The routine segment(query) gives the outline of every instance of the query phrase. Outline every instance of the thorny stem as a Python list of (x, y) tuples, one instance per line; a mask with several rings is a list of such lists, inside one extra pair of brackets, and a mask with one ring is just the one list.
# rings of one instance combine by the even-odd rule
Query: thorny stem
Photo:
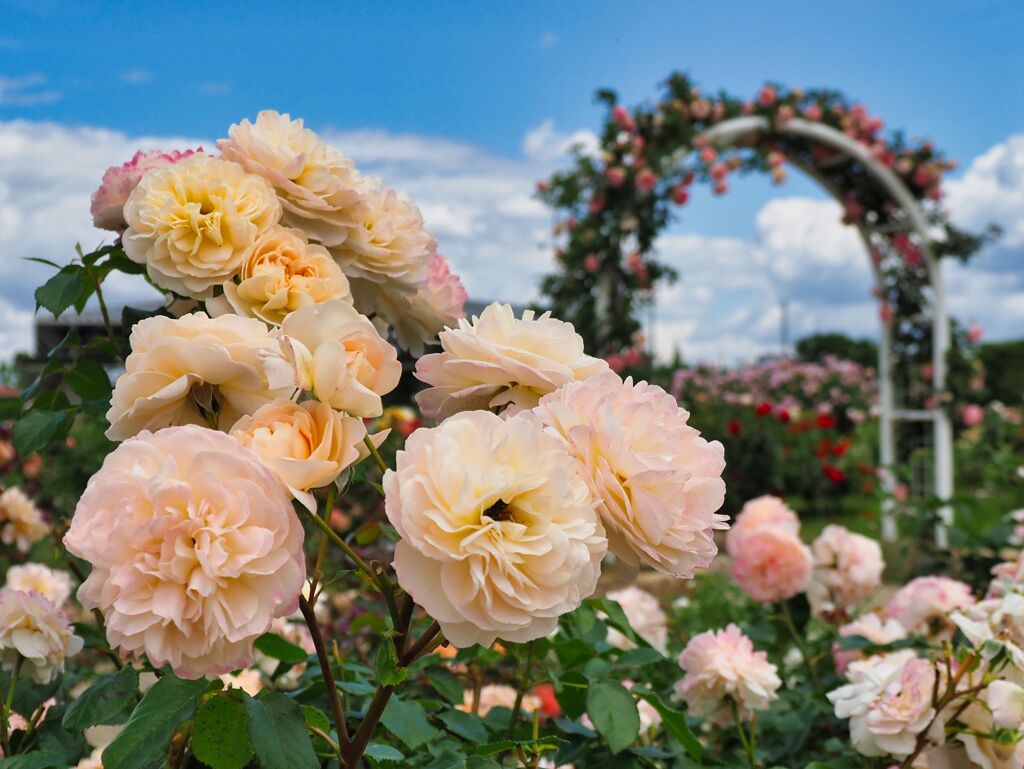
[(787, 601), (783, 601), (781, 604), (782, 609), (781, 614), (785, 625), (799, 651), (808, 671), (811, 683), (816, 695), (820, 698), (823, 693), (812, 659), (802, 639), (795, 626), (789, 606)]
[(380, 584), (374, 572), (371, 568), (337, 532), (335, 532), (328, 522), (324, 521), (319, 515), (309, 513), (311, 520), (327, 535), (330, 540), (344, 552), (357, 568), (361, 571), (376, 585), (380, 588)]
[(342, 750), (350, 744), (348, 729), (331, 665), (313, 606), (309, 602), (304, 596), (300, 596), (299, 602), (300, 610), (310, 631), (324, 680)]

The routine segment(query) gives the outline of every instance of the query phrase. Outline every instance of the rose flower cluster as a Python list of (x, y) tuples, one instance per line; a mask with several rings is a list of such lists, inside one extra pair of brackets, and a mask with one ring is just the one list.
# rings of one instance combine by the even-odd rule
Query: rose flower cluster
[(93, 565), (77, 596), (85, 608), (103, 613), (109, 642), (119, 653), (169, 665), (182, 677), (224, 674), (252, 663), (254, 640), (294, 612), (306, 578), (302, 514), (316, 512), (344, 470), (374, 452), (387, 433), (368, 435), (365, 420), (383, 415), (383, 398), (399, 384), (402, 370), (395, 344), (418, 355), (429, 342), (441, 350), (420, 358), (415, 374), (427, 387), (417, 396), (422, 413), (439, 424), (414, 431), (383, 478), (386, 516), (399, 535), (392, 565), (399, 584), (438, 624), (455, 647), (542, 637), (595, 590), (605, 553), (682, 579), (709, 565), (716, 552), (713, 533), (725, 525), (722, 445), (703, 439), (671, 395), (652, 385), (618, 377), (604, 361), (587, 355), (572, 325), (495, 303), (468, 321), (461, 312), (466, 295), (410, 200), (359, 172), (352, 161), (290, 116), (265, 111), (230, 128), (216, 155), (201, 151), (141, 154), (107, 173), (92, 202), (95, 224), (118, 233), (124, 252), (168, 298), (166, 312), (135, 324), (124, 371), (113, 388), (107, 436), (120, 443), (89, 482), (64, 539), (69, 552)]

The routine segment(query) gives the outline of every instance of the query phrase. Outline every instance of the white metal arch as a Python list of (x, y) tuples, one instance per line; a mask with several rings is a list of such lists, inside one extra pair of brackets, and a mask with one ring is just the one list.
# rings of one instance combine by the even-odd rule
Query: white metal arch
[[(858, 161), (907, 215), (912, 231), (917, 234), (931, 289), (932, 351), (933, 389), (938, 395), (944, 391), (947, 371), (947, 354), (950, 347), (950, 327), (940, 262), (935, 259), (927, 221), (916, 200), (896, 174), (875, 158), (865, 146), (838, 130), (827, 125), (796, 118), (781, 124), (774, 124), (762, 116), (746, 116), (727, 120), (705, 131), (701, 136), (716, 147), (736, 146), (740, 139), (749, 135), (769, 133), (811, 139)], [(899, 409), (895, 402), (892, 371), (892, 322), (883, 318), (879, 348), (880, 452), (883, 485), (891, 497), (883, 507), (882, 535), (887, 540), (896, 539), (896, 531), (891, 494), (894, 484), (893, 468), (896, 457), (894, 424), (898, 420), (932, 422), (933, 428), (934, 493), (939, 500), (949, 501), (953, 493), (953, 435), (950, 417), (937, 398), (934, 408), (922, 410)], [(789, 156), (789, 161), (814, 178), (843, 205), (842, 193), (814, 168)], [(946, 525), (951, 521), (952, 509), (946, 505), (939, 511), (943, 524), (935, 534), (939, 546), (946, 546)], [(862, 222), (857, 225), (866, 248), (870, 247), (870, 226)], [(877, 282), (881, 277), (878, 266), (871, 260)]]

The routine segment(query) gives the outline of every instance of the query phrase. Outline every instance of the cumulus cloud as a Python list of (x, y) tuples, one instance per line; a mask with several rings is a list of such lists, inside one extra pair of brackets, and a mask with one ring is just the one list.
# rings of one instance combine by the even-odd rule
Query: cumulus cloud
[[(841, 225), (839, 207), (827, 198), (787, 197), (771, 200), (757, 213), (753, 235), (747, 238), (668, 232), (657, 243), (661, 257), (678, 268), (682, 280), (659, 294), (652, 331), (654, 348), (667, 358), (678, 346), (688, 359), (732, 362), (779, 350), (781, 303), (787, 304), (791, 339), (816, 331), (839, 330), (858, 335), (875, 335), (878, 309), (870, 296), (870, 268), (854, 231)], [(314, 126), (365, 170), (413, 197), (474, 299), (527, 303), (536, 297), (537, 282), (551, 267), (550, 212), (533, 197), (535, 182), (566, 162), (564, 153), (575, 143), (596, 146), (590, 132), (562, 132), (547, 120), (525, 135), (520, 157), (503, 156), (474, 145), (445, 138), (371, 130), (345, 131)], [(213, 137), (131, 137), (116, 131), (32, 121), (0, 122), (0, 358), (31, 346), (32, 291), (51, 271), (23, 260), (30, 255), (66, 262), (77, 240), (87, 248), (99, 245), (106, 236), (90, 227), (89, 197), (106, 167), (126, 160), (136, 149), (213, 147)], [(970, 266), (946, 266), (951, 308), (962, 319), (982, 322), (990, 339), (1019, 334), (1024, 317), (1024, 284), (1020, 256), (1024, 228), (1024, 137), (1013, 137), (979, 157), (949, 189), (949, 204), (961, 223), (976, 230), (994, 220), (1007, 228), (1008, 237)], [(136, 279), (116, 278), (109, 288), (112, 303), (134, 302), (156, 296)], [(1004, 261), (1015, 253), (1015, 266)]]

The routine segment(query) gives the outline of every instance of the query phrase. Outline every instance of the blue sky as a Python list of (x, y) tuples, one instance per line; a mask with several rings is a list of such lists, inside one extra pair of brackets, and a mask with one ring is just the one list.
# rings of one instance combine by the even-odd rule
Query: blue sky
[[(599, 86), (613, 87), (628, 104), (655, 97), (659, 83), (673, 68), (687, 71), (709, 90), (724, 89), (735, 95), (752, 95), (763, 81), (839, 88), (909, 134), (927, 136), (965, 165), (1024, 128), (1024, 3), (993, 0), (910, 2), (583, 2), (385, 2), (345, 3), (75, 2), (0, 0), (0, 120), (110, 129), (126, 136), (217, 138), (233, 122), (268, 106), (302, 116), (312, 128), (344, 137), (359, 131), (418, 138), (427, 154), (433, 146), (472, 148), (469, 157), (499, 166), (524, 161), (524, 138), (548, 121), (552, 131), (564, 134), (596, 126), (599, 115), (591, 97)], [(741, 181), (724, 201), (699, 195), (673, 233), (736, 239), (765, 238), (757, 215), (779, 196), (821, 198), (808, 181), (796, 178), (779, 190), (759, 178)], [(545, 172), (559, 164), (548, 154), (525, 169)], [(22, 175), (6, 169), (9, 187)], [(729, 310), (744, 303), (733, 296)]]

